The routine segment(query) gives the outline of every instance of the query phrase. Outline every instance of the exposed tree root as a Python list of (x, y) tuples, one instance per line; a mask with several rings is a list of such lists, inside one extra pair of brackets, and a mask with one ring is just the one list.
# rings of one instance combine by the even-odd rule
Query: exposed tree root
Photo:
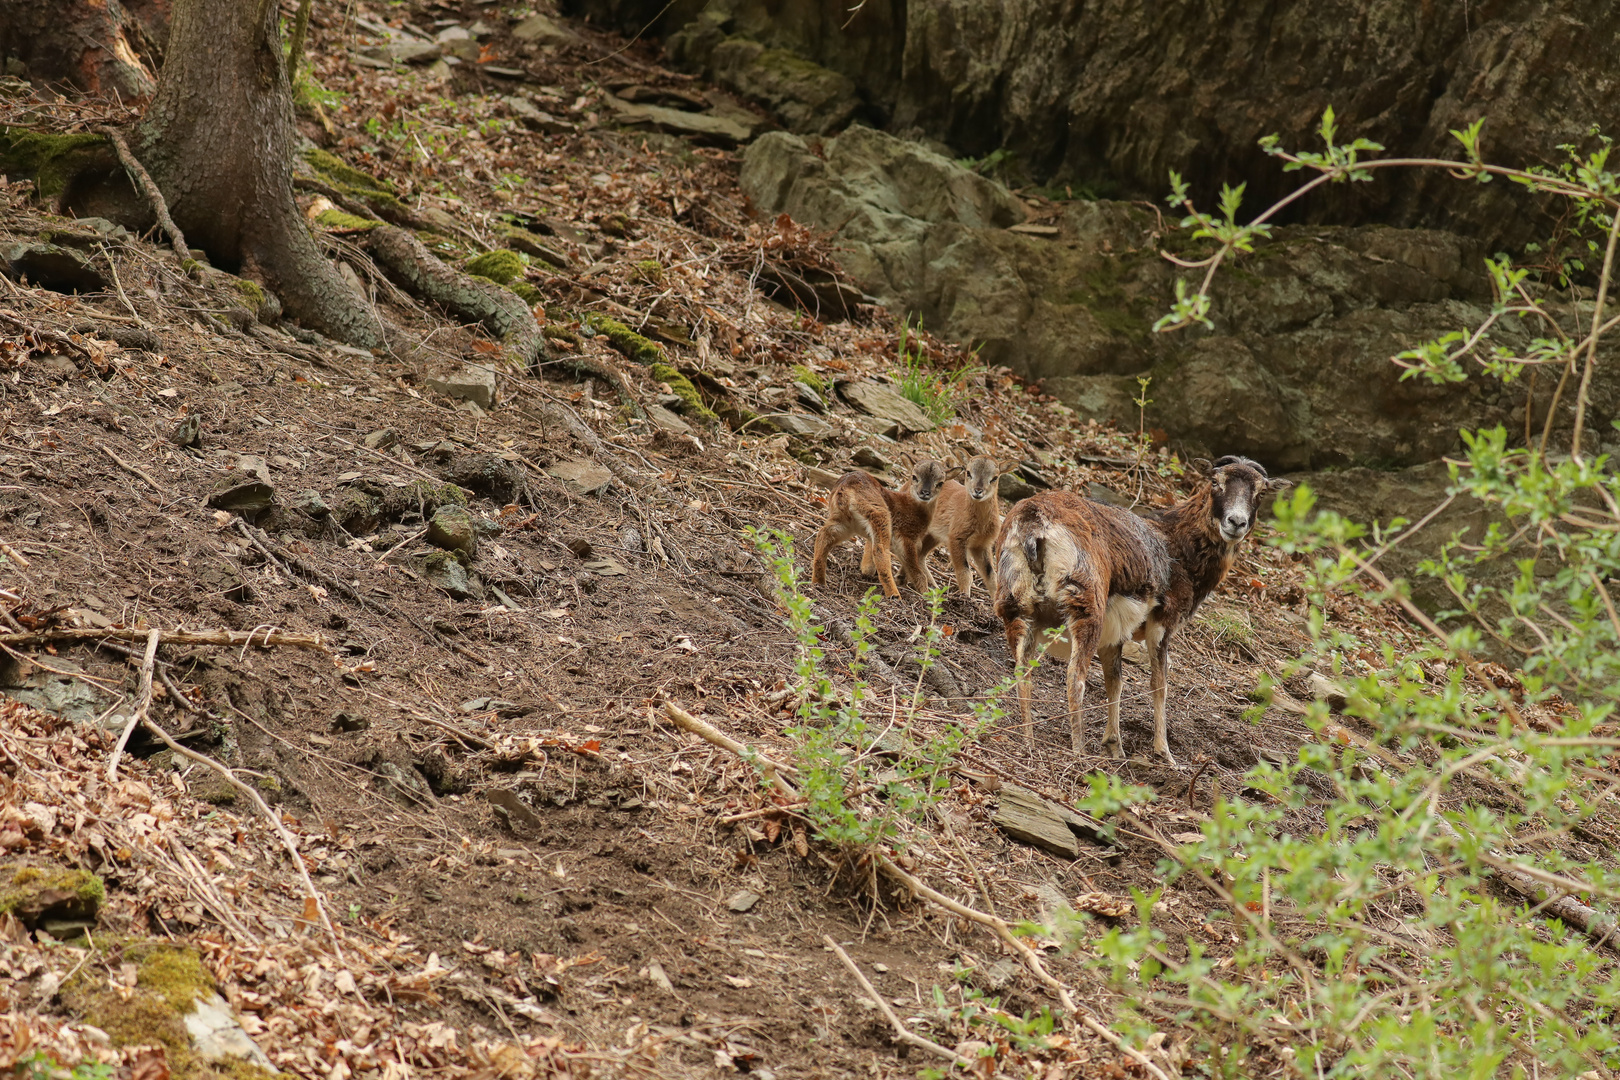
[(183, 234), (170, 215), (166, 202), (159, 188), (145, 168), (132, 152), (121, 132), (111, 126), (103, 126), (95, 129), (112, 143), (122, 164), (139, 190), (150, 205), (160, 225), (170, 240), (172, 248), (183, 264), (192, 261), (193, 257)]

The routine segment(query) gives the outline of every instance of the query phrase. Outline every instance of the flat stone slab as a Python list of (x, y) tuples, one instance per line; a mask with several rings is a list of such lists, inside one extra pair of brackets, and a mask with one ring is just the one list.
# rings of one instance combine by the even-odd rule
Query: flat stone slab
[(674, 412), (660, 404), (651, 404), (646, 409), (649, 420), (657, 427), (667, 432), (683, 434), (691, 433), (693, 429), (687, 422)]
[(214, 1061), (232, 1059), (245, 1061), (271, 1073), (276, 1072), (276, 1066), (240, 1025), (226, 1001), (216, 993), (206, 1000), (198, 1000), (191, 1012), (184, 1017), (184, 1023), (199, 1057)]
[(991, 821), (1013, 839), (1065, 858), (1076, 859), (1081, 855), (1081, 839), (1093, 844), (1106, 844), (1101, 823), (1015, 784), (1003, 783), (998, 793), (998, 806)]
[(493, 409), (497, 396), (497, 382), (495, 372), (489, 368), (470, 364), (459, 373), (441, 378), (429, 377), (425, 381), (429, 388), (453, 398), (471, 401), (487, 411)]
[(897, 425), (906, 432), (915, 434), (930, 431), (936, 426), (918, 406), (890, 387), (871, 381), (840, 383), (838, 389), (844, 400), (868, 415)]
[(660, 106), (627, 102), (614, 96), (602, 99), (614, 111), (617, 122), (634, 126), (646, 126), (668, 134), (691, 136), (702, 141), (722, 146), (736, 146), (748, 142), (753, 131), (734, 120), (707, 113), (692, 113)]
[(585, 495), (601, 494), (607, 491), (612, 485), (614, 478), (610, 470), (598, 464), (581, 460), (560, 461), (546, 469), (547, 474), (571, 486), (578, 494)]
[(808, 438), (821, 438), (833, 436), (836, 430), (832, 424), (819, 417), (807, 414), (791, 413), (775, 413), (763, 417), (780, 431), (790, 435)]

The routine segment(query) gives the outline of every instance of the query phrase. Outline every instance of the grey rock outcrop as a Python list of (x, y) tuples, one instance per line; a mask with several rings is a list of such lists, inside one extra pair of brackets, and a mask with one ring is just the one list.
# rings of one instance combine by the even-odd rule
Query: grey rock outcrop
[[(1369, 137), (1405, 157), (1455, 157), (1458, 148), (1449, 132), (1486, 115), (1486, 153), (1491, 160), (1517, 167), (1560, 160), (1559, 144), (1585, 141), (1591, 126), (1620, 127), (1620, 8), (1604, 0), (1545, 0), (1530, 4), (1415, 4), (1402, 0), (1290, 0), (1262, 6), (1238, 0), (1179, 0), (1147, 5), (1113, 0), (869, 0), (852, 13), (846, 0), (569, 0), (569, 9), (600, 21), (665, 37), (672, 61), (702, 70), (717, 44), (738, 34), (841, 73), (852, 81), (871, 120), (947, 143), (958, 153), (979, 156), (1003, 148), (1034, 181), (1157, 198), (1166, 191), (1168, 170), (1181, 170), (1202, 202), (1212, 203), (1221, 183), (1248, 181), (1250, 201), (1273, 198), (1298, 184), (1258, 150), (1257, 139), (1274, 132), (1291, 148), (1317, 149), (1315, 127), (1325, 107), (1333, 105), (1348, 137)], [(1492, 251), (1541, 239), (1550, 223), (1541, 206), (1509, 184), (1464, 185), (1435, 172), (1399, 171), (1370, 184), (1336, 185), (1300, 209), (1310, 221), (1456, 228), (1478, 236)]]
[[(1186, 248), (1185, 233), (1168, 231), (1151, 207), (1103, 200), (1064, 202), (1050, 237), (1012, 231), (1027, 211), (1008, 190), (913, 142), (857, 126), (811, 150), (806, 140), (780, 131), (760, 137), (745, 153), (740, 183), (763, 213), (785, 213), (814, 228), (839, 231), (840, 258), (855, 281), (891, 308), (921, 317), (930, 329), (979, 347), (983, 362), (1008, 365), (1088, 415), (1136, 428), (1141, 376), (1151, 378), (1144, 421), (1195, 454), (1246, 453), (1276, 468), (1393, 467), (1432, 461), (1459, 448), (1458, 428), (1503, 424), (1521, 430), (1528, 388), (1476, 381), (1444, 386), (1402, 378), (1391, 357), (1420, 343), (1482, 322), (1491, 304), (1481, 245), (1445, 231), (1381, 227), (1290, 226), (1221, 272), (1216, 284), (1215, 329), (1154, 335), (1151, 324), (1168, 308), (1178, 270), (1159, 253), (1163, 246)], [(1600, 425), (1620, 411), (1620, 396), (1604, 365), (1593, 390)], [(1503, 345), (1527, 343), (1527, 329), (1509, 320), (1493, 332)], [(1535, 423), (1545, 416), (1552, 380), (1541, 380), (1530, 412)]]

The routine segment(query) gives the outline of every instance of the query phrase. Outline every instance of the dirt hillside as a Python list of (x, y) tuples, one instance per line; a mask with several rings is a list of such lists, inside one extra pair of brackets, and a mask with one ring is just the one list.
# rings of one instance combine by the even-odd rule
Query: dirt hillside
[[(995, 727), (959, 754), (942, 802), (886, 849), (889, 863), (970, 913), (964, 916), (812, 835), (798, 810), (733, 753), (673, 725), (667, 703), (778, 760), (791, 760), (797, 644), (748, 528), (791, 535), (804, 581), (826, 476), (861, 464), (895, 479), (908, 456), (992, 454), (1014, 469), (1005, 496), (1053, 485), (1152, 507), (1191, 489), (1183, 462), (1083, 417), (866, 303), (838, 277), (836, 240), (751, 216), (724, 138), (618, 124), (608, 96), (634, 85), (648, 102), (695, 96), (740, 126), (763, 118), (660, 64), (648, 48), (560, 22), (525, 39), (494, 5), (439, 3), (317, 17), (311, 47), (323, 91), (299, 118), (319, 153), (300, 195), (360, 288), (425, 346), (419, 355), (367, 355), (277, 324), (234, 278), (181, 266), (162, 240), (52, 213), (23, 182), (3, 192), (0, 247), (39, 266), (0, 279), (0, 760), (0, 896), (12, 897), (0, 957), (0, 1058), (56, 1045), (143, 1078), (262, 1069), (331, 1080), (354, 1076), (910, 1076), (948, 1063), (901, 1044), (823, 936), (839, 943), (891, 1009), (937, 1045), (978, 1057), (983, 1076), (1136, 1076), (1194, 1066), (1173, 1017), (1141, 1048), (1098, 1033), (1115, 994), (1079, 953), (1037, 935), (1031, 964), (971, 913), (1037, 924), (1089, 894), (1091, 935), (1137, 918), (1130, 891), (1157, 888), (1161, 852), (1147, 836), (1075, 837), (1069, 857), (1018, 842), (994, 822), (1011, 782), (1071, 803), (1099, 767), (1161, 793), (1145, 816), (1164, 836), (1186, 831), (1259, 759), (1293, 755), (1309, 731), (1284, 707), (1250, 718), (1255, 680), (1298, 652), (1304, 599), (1293, 564), (1255, 543), (1175, 646), (1169, 737), (1182, 768), (1152, 764), (1144, 670), (1127, 669), (1124, 762), (1073, 755), (1061, 724), (1042, 720), (1034, 743)], [(558, 360), (534, 375), (505, 369), (497, 342), (411, 300), (370, 265), (333, 197), (333, 160), (390, 185), (446, 260), (529, 244), (520, 269)], [(937, 621), (914, 589), (878, 606), (869, 675), (881, 713), (918, 738), (948, 729), (1011, 668), (999, 624), (981, 589), (948, 595)], [(130, 1003), (161, 998), (153, 956), (194, 956), (267, 1061), (222, 1067), (191, 1053), (160, 1009), (138, 1024)], [(823, 587), (805, 585), (833, 672), (847, 671), (865, 580), (846, 546)], [(1152, 917), (1207, 935), (1213, 956), (1235, 937), (1211, 896), (1186, 881), (1171, 888)], [(860, 395), (904, 383), (903, 349), (949, 414), (915, 424)], [(140, 701), (152, 630), (150, 716), (180, 747), (229, 767), (235, 782), (138, 728), (110, 780), (115, 745)], [(7, 100), (8, 117), (71, 130), (104, 106), (36, 95)], [(458, 63), (395, 64), (389, 49), (457, 26), (474, 30)], [(1333, 617), (1398, 645), (1408, 630), (1389, 614), (1344, 602)], [(1058, 664), (1037, 673), (1037, 715), (1051, 717), (1062, 696)], [(1042, 965), (1076, 997), (1077, 1011), (1043, 1022), (1060, 1002), (1034, 969)], [(936, 624), (941, 661), (924, 675), (914, 656)], [(807, 315), (793, 283), (839, 309)], [(59, 265), (93, 275), (74, 292)]]

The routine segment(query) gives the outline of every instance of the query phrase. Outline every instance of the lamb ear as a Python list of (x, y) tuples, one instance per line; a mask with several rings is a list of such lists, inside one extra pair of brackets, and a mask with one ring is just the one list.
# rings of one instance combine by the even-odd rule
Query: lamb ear
[(1282, 492), (1287, 490), (1293, 486), (1293, 481), (1283, 478), (1272, 478), (1266, 480), (1264, 486), (1266, 492), (1274, 494)]
[(1207, 476), (1212, 474), (1214, 467), (1209, 459), (1201, 458), (1196, 458), (1188, 462), (1188, 466), (1191, 471), (1199, 475)]

